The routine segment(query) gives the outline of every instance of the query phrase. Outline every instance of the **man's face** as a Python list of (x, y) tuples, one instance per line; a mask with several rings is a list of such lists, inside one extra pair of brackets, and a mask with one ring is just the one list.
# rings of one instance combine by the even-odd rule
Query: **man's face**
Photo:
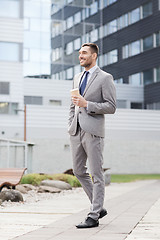
[(86, 46), (82, 47), (79, 51), (79, 57), (80, 65), (83, 67), (89, 67), (95, 60), (95, 53), (92, 53), (90, 48), (89, 46)]

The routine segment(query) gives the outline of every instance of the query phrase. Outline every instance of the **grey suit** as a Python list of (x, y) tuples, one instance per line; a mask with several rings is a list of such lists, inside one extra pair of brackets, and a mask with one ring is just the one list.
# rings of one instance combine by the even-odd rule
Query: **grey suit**
[[(103, 163), (103, 157), (102, 153), (103, 149), (103, 139), (105, 135), (105, 121), (104, 114), (113, 114), (116, 109), (116, 95), (115, 88), (112, 75), (102, 71), (98, 66), (93, 73), (89, 81), (83, 94), (83, 97), (87, 100), (88, 104), (87, 109), (82, 107), (76, 107), (72, 102), (70, 106), (69, 121), (68, 131), (70, 135), (72, 153), (73, 161), (73, 169), (74, 173), (77, 177), (81, 183), (92, 204), (91, 209), (89, 216), (94, 219), (98, 219), (101, 210), (103, 206), (104, 196), (104, 181), (102, 165)], [(73, 82), (73, 88), (79, 88), (80, 79), (83, 73), (78, 73), (80, 74), (75, 75)], [(93, 182), (87, 172), (86, 163), (87, 159), (88, 159)]]

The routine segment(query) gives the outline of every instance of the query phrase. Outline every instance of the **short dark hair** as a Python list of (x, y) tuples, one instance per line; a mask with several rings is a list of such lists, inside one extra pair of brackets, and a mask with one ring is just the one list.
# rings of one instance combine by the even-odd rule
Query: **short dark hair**
[(94, 43), (84, 43), (81, 47), (87, 46), (91, 48), (92, 52), (97, 54), (97, 58), (98, 57), (99, 51), (99, 47)]

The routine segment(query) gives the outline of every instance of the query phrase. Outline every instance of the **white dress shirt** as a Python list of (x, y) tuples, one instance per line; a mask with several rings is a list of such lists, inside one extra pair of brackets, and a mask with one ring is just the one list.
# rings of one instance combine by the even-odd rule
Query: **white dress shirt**
[[(97, 65), (95, 65), (95, 66), (88, 70), (87, 72), (89, 72), (87, 80), (87, 85), (89, 81), (90, 80), (93, 73), (96, 69), (97, 67)], [(80, 84), (80, 87), (85, 77), (85, 75), (84, 73)]]

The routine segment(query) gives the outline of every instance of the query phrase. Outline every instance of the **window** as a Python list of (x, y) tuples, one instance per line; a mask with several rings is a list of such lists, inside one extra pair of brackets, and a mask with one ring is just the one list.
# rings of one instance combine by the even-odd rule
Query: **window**
[(118, 28), (117, 27), (117, 20), (116, 19), (108, 23), (108, 34), (110, 34), (116, 32)]
[(131, 102), (131, 109), (142, 109), (143, 107), (142, 108), (142, 103), (135, 102)]
[(118, 78), (120, 79), (115, 79), (114, 82), (118, 84), (123, 84), (123, 78)]
[(118, 18), (118, 29), (122, 29), (124, 26), (124, 15), (122, 15), (122, 16)]
[(97, 41), (98, 39), (98, 29), (96, 29), (90, 32), (90, 41), (93, 42)]
[(160, 45), (160, 32), (156, 33), (156, 47), (159, 47)]
[(143, 79), (144, 85), (150, 84), (154, 82), (154, 78), (153, 69), (150, 69), (143, 72)]
[(79, 50), (81, 46), (81, 39), (80, 38), (76, 38), (78, 39), (74, 40), (74, 50)]
[(49, 100), (50, 105), (57, 106), (61, 106), (62, 105), (62, 101), (60, 100)]
[(127, 27), (129, 24), (128, 17), (128, 13), (124, 15), (124, 27)]
[(9, 94), (9, 86), (10, 88), (9, 82), (0, 82), (0, 94)]
[(24, 104), (35, 105), (42, 105), (43, 103), (42, 104), (43, 98), (42, 97), (36, 96), (24, 96)]
[(129, 56), (129, 45), (125, 45), (123, 48), (123, 58), (128, 58)]
[(67, 28), (71, 28), (73, 25), (73, 16), (72, 16), (68, 18), (67, 18), (66, 22), (67, 24)]
[[(57, 48), (53, 50), (52, 53), (52, 61), (55, 61), (61, 58), (62, 50), (62, 48)], [(46, 57), (48, 58), (49, 61), (50, 52), (49, 51)], [(47, 59), (44, 60), (47, 61)], [(42, 54), (42, 51), (41, 52)]]
[(140, 40), (133, 42), (129, 45), (130, 49), (129, 52), (130, 50), (130, 56), (133, 56), (139, 54), (141, 49), (140, 48)]
[(156, 68), (156, 82), (159, 82), (160, 80), (160, 67)]
[(145, 51), (153, 48), (153, 35), (152, 35), (150, 36), (149, 36), (143, 39), (143, 51)]
[(137, 74), (130, 75), (129, 78), (129, 82), (131, 85), (138, 86), (142, 85), (141, 78), (141, 73), (135, 73)]
[(118, 0), (108, 0), (108, 5), (109, 5), (117, 1)]
[(140, 20), (140, 8), (138, 8), (130, 12), (130, 24), (132, 24)]
[(19, 44), (15, 43), (5, 42), (0, 42), (0, 61), (19, 61)]
[(75, 14), (74, 17), (74, 24), (76, 24), (80, 22), (81, 22), (81, 12), (79, 12)]
[(149, 2), (145, 4), (142, 6), (142, 13), (143, 11), (142, 15), (143, 13), (143, 18), (147, 17), (152, 14), (152, 2)]
[(18, 0), (0, 0), (0, 17), (8, 17), (19, 18), (20, 16), (20, 1)]
[(7, 114), (16, 115), (17, 113), (16, 109), (18, 109), (18, 103), (14, 103), (4, 102), (0, 102), (0, 114)]
[(68, 68), (66, 71), (66, 77), (68, 80), (72, 80), (73, 78), (73, 68), (71, 67), (72, 68)]
[(92, 15), (98, 12), (98, 2), (97, 1), (93, 2), (90, 6), (90, 15)]
[(98, 63), (99, 67), (103, 67), (104, 65), (104, 59), (103, 61), (104, 55), (100, 55), (98, 58)]
[(73, 51), (73, 42), (71, 42), (67, 44), (66, 47), (66, 55), (70, 55)]
[(116, 50), (114, 50), (108, 53), (108, 64), (112, 64), (118, 61), (118, 51)]
[(88, 18), (89, 16), (89, 8), (87, 6), (85, 9), (85, 18)]

